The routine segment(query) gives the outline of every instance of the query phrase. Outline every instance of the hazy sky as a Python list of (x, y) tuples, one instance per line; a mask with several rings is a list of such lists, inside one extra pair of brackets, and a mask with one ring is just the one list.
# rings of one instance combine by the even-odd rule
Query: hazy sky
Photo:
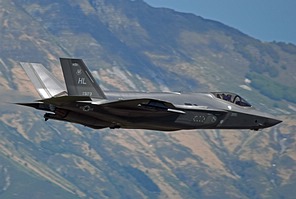
[(262, 41), (279, 41), (290, 42), (296, 45), (296, 0), (143, 0), (153, 7), (164, 7), (171, 8), (177, 11), (193, 13), (204, 18), (218, 21), (235, 28), (242, 32)]

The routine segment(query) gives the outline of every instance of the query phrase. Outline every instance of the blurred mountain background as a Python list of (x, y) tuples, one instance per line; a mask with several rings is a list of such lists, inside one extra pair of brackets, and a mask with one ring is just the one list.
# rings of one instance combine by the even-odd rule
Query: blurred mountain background
[[(296, 48), (294, 44), (279, 42), (262, 42), (226, 25), (191, 14), (180, 13), (167, 8), (153, 8), (141, 0), (11, 0), (1, 0), (0, 5), (0, 153), (0, 198), (163, 198), (293, 198), (296, 194), (296, 139), (295, 133), (296, 129)], [(179, 131), (171, 133), (139, 130), (95, 130), (79, 125), (55, 121), (43, 121), (43, 112), (10, 104), (16, 102), (28, 102), (38, 99), (38, 95), (18, 62), (38, 62), (45, 66), (62, 81), (62, 75), (58, 57), (83, 58), (104, 90), (165, 91), (199, 92), (206, 91), (230, 91), (240, 94), (259, 110), (273, 114), (285, 122), (275, 127), (260, 131), (206, 130)]]

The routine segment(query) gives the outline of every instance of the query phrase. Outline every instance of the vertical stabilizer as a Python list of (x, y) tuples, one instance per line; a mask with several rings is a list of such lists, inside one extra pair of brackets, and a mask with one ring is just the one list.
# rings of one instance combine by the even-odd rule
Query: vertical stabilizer
[(48, 98), (50, 98), (56, 96), (60, 96), (66, 94), (66, 90), (63, 84), (62, 84), (45, 68), (42, 64), (34, 63), (30, 63), (20, 62), (21, 65), (32, 82), (34, 86), (39, 94), (43, 99)]
[(70, 96), (89, 96), (94, 98), (105, 99), (105, 95), (99, 86), (96, 82), (92, 75), (84, 63), (82, 59), (78, 59), (60, 58), (60, 60), (66, 85), (69, 97)]

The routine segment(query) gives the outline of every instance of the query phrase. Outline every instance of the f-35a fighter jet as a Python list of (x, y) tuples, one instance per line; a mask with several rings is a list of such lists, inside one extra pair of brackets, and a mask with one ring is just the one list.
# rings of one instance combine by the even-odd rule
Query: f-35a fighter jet
[(81, 59), (75, 59), (61, 58), (60, 60), (65, 81), (66, 88), (40, 64), (32, 63), (20, 63), (31, 80), (40, 95), (42, 99), (32, 103), (17, 103), (17, 104), (31, 107), (48, 112), (44, 116), (45, 120), (51, 119), (81, 124), (96, 129), (108, 128), (143, 129), (167, 131), (172, 131), (186, 129), (246, 129), (257, 130), (273, 126), (281, 122), (269, 115), (256, 110), (253, 106), (237, 94), (226, 92), (192, 93), (166, 92), (113, 92), (107, 91), (103, 92), (86, 66)]

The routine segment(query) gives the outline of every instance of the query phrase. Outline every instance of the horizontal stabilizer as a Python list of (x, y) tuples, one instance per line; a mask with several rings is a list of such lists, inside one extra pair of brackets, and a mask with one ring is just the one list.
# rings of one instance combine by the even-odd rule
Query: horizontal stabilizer
[(38, 102), (42, 102), (48, 104), (59, 105), (68, 104), (74, 102), (91, 101), (93, 100), (88, 96), (63, 96), (61, 97), (55, 97), (46, 99), (38, 100)]
[(31, 107), (39, 110), (49, 111), (53, 111), (51, 109), (51, 105), (37, 102), (33, 103), (15, 103), (15, 104), (23, 106)]
[(21, 65), (32, 82), (34, 86), (39, 94), (43, 99), (52, 97), (56, 96), (60, 96), (66, 94), (66, 90), (64, 87), (64, 85), (59, 82), (42, 64), (34, 63), (28, 63), (20, 62)]

